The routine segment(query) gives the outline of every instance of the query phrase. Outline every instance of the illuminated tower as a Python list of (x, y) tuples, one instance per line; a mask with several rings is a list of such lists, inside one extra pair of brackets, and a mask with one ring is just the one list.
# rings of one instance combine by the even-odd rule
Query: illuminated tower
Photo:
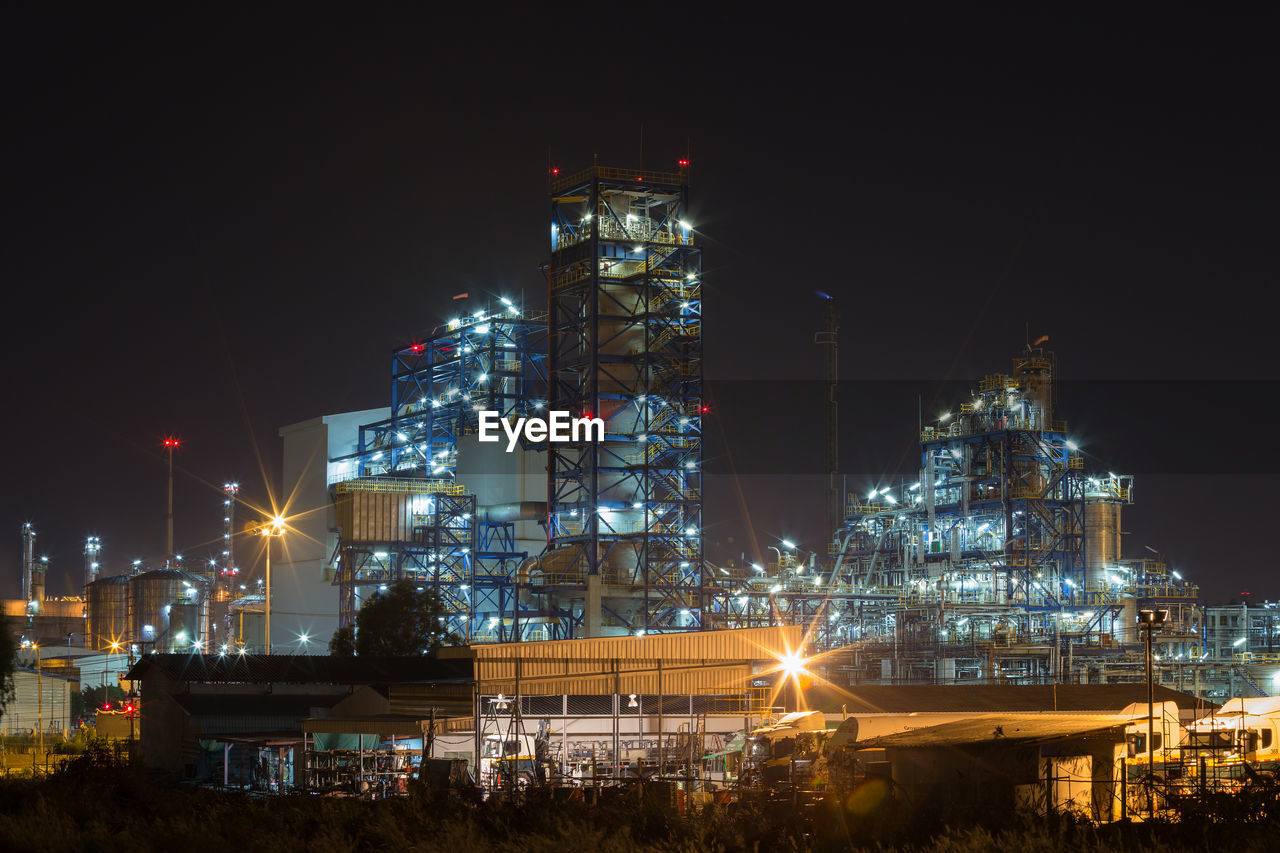
[(503, 447), (476, 441), (480, 411), (491, 411), (504, 418), (542, 415), (546, 405), (546, 321), (542, 312), (526, 312), (510, 298), (476, 296), (469, 306), (423, 339), (396, 350), (393, 356), (390, 418), (360, 426), (356, 453), (330, 460), (330, 481), (341, 537), (334, 556), (340, 625), (351, 625), (364, 599), (399, 579), (409, 579), (431, 589), (442, 599), (452, 631), (470, 641), (519, 638), (517, 571), (520, 561), (543, 548), (544, 537), (517, 536), (517, 527), (534, 527), (546, 508), (525, 502), (523, 469), (537, 469), (537, 483), (542, 483), (542, 461), (538, 453), (506, 453)]
[(239, 486), (237, 482), (224, 483), (223, 517), (224, 530), (221, 565), (209, 586), (210, 592), (208, 634), (211, 642), (222, 640), (229, 635), (229, 603), (234, 596), (238, 574), (234, 551), (234, 522)]
[(585, 587), (581, 633), (690, 630), (702, 626), (703, 576), (701, 493), (702, 421), (701, 261), (688, 211), (687, 160), (677, 172), (640, 171), (596, 166), (566, 177), (554, 172), (551, 179), (551, 257), (548, 272), (548, 410), (604, 419), (605, 441), (548, 444), (549, 551), (542, 568), (567, 587)]
[(238, 572), (234, 557), (234, 516), (239, 487), (238, 483), (230, 482), (224, 485), (223, 518), (224, 529), (221, 572), (223, 585), (230, 585)]
[(165, 551), (166, 567), (169, 567), (175, 555), (173, 545), (173, 457), (175, 450), (180, 447), (180, 440), (174, 437), (164, 437), (163, 446), (166, 452), (168, 468), (167, 489), (167, 499), (165, 521)]
[(36, 565), (35, 550), (36, 532), (32, 524), (25, 521), (22, 525), (23, 553), (23, 601), (28, 604), (33, 600), (33, 589), (37, 570)]
[(87, 586), (97, 580), (100, 566), (99, 558), (101, 546), (100, 538), (96, 536), (89, 536), (86, 541), (84, 553), (85, 559), (84, 585)]

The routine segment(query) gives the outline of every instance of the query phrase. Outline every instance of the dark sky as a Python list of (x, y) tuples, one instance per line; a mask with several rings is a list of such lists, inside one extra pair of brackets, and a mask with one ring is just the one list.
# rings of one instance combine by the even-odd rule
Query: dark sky
[(1050, 334), (1064, 380), (1061, 409), (1099, 469), (1137, 474), (1137, 504), (1126, 513), (1126, 554), (1157, 546), (1213, 600), (1280, 595), (1266, 533), (1280, 506), (1270, 445), (1279, 374), (1275, 355), (1278, 120), (1273, 18), (1189, 22), (1163, 31), (1106, 20), (871, 21), (634, 15), (586, 33), (545, 15), (479, 14), (468, 20), (382, 11), (231, 16), (221, 6), (124, 16), (115, 8), (6, 21), (3, 52), (5, 211), (8, 484), (0, 497), (0, 594), (20, 591), (20, 523), (35, 522), (55, 594), (79, 585), (84, 535), (101, 535), (108, 575), (135, 558), (163, 559), (164, 433), (180, 434), (176, 544), (192, 559), (212, 551), (221, 534), (218, 487), (236, 477), (257, 504), (278, 480), (279, 426), (325, 413), (387, 404), (390, 351), (444, 319), (458, 290), (544, 298), (547, 159), (567, 170), (599, 162), (663, 168), (692, 151), (694, 215), (704, 246), (706, 372), (726, 401), (712, 425), (711, 468), (742, 473), (707, 483), (707, 537), (712, 558), (766, 546), (785, 534), (822, 547), (821, 410), (811, 403), (822, 360), (811, 339), (822, 319), (816, 289), (836, 295), (842, 310), (842, 455), (851, 490), (915, 468), (917, 400), (943, 408), (976, 377), (1006, 369), (1027, 335)]

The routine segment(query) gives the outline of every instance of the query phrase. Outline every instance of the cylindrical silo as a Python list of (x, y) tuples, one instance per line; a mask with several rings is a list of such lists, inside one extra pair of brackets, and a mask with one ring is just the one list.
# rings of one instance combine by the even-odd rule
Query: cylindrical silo
[(265, 648), (265, 613), (246, 610), (241, 610), (233, 615), (233, 632), (237, 644), (243, 645), (250, 652), (263, 652)]
[(185, 651), (193, 649), (196, 643), (203, 641), (202, 630), (201, 604), (189, 599), (181, 603), (175, 602), (170, 605), (169, 620), (169, 647), (174, 651)]
[(186, 573), (175, 570), (157, 570), (138, 575), (131, 580), (131, 615), (135, 638), (142, 642), (155, 642), (164, 647), (169, 647), (169, 617), (171, 605), (184, 603), (188, 598), (184, 581), (189, 581)]
[(88, 646), (102, 652), (112, 650), (112, 643), (122, 643), (135, 638), (130, 617), (130, 578), (126, 576), (102, 577), (86, 586), (87, 622)]
[(1086, 585), (1097, 587), (1106, 583), (1105, 574), (1107, 567), (1114, 566), (1121, 556), (1120, 527), (1121, 503), (1112, 499), (1087, 499), (1084, 514)]

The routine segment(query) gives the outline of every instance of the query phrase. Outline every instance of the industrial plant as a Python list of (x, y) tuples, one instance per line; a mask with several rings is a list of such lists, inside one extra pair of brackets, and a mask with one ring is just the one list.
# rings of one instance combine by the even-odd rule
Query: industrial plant
[[(800, 742), (808, 724), (781, 712), (821, 712), (843, 723), (860, 691), (948, 686), (988, 690), (993, 712), (1059, 711), (1059, 685), (1089, 719), (1061, 722), (1054, 738), (1105, 730), (1121, 744), (1134, 732), (1148, 667), (1185, 718), (1201, 700), (1266, 697), (1280, 688), (1273, 605), (1206, 606), (1195, 586), (1152, 551), (1137, 556), (1123, 543), (1123, 515), (1139, 495), (1133, 476), (1092, 467), (1059, 408), (1055, 356), (1043, 338), (1013, 351), (1010, 368), (975, 379), (969, 398), (918, 430), (919, 456), (911, 475), (845, 496), (838, 475), (837, 375), (839, 318), (833, 298), (817, 339), (831, 391), (826, 412), (828, 548), (811, 554), (782, 539), (767, 560), (712, 563), (704, 551), (703, 247), (690, 209), (688, 163), (671, 172), (602, 167), (551, 177), (545, 311), (500, 295), (459, 298), (448, 321), (393, 353), (387, 407), (321, 415), (283, 428), (284, 494), (295, 496), (281, 518), (237, 530), (238, 484), (228, 482), (209, 514), (225, 546), (207, 565), (184, 567), (168, 541), (166, 564), (104, 574), (104, 541), (86, 540), (83, 596), (48, 598), (33, 524), (23, 525), (23, 597), (4, 606), (13, 633), (50, 654), (59, 645), (141, 685), (144, 727), (154, 727), (148, 762), (175, 772), (288, 787), (349, 784), (391, 792), (407, 774), (405, 743), (421, 757), (468, 761), (493, 784), (510, 767), (583, 780), (656, 772), (723, 781), (766, 772), (749, 761), (783, 731)], [(356, 667), (325, 655), (334, 630), (354, 626), (363, 604), (401, 580), (437, 594), (458, 644), (420, 666), (378, 660)], [(564, 441), (486, 440), (480, 422), (546, 418), (557, 412), (603, 425), (601, 435)], [(235, 556), (258, 533), (268, 556), (265, 584), (246, 582)], [(896, 697), (902, 715), (934, 703), (938, 724), (960, 725), (961, 709), (918, 693)], [(804, 710), (800, 673), (826, 684), (831, 707)], [(230, 684), (256, 721), (223, 730)], [(295, 739), (273, 731), (289, 702), (300, 728)], [(1143, 612), (1163, 614), (1148, 649), (1139, 631)], [(1050, 694), (997, 692), (1053, 685)]]

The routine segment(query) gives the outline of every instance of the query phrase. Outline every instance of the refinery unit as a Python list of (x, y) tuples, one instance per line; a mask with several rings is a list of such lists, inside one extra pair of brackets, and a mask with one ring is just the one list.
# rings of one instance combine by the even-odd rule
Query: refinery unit
[[(442, 326), (393, 354), (390, 406), (285, 427), (285, 488), (328, 508), (296, 523), (317, 545), (297, 544), (281, 557), (271, 604), (281, 638), (326, 641), (334, 627), (352, 625), (363, 602), (400, 578), (434, 590), (444, 602), (453, 632), (472, 645), (803, 624), (815, 667), (835, 684), (1102, 683), (1144, 678), (1136, 614), (1146, 608), (1170, 612), (1155, 644), (1158, 678), (1200, 695), (1262, 694), (1280, 688), (1270, 605), (1205, 608), (1197, 589), (1157, 556), (1124, 555), (1121, 516), (1135, 496), (1133, 477), (1091, 468), (1057, 409), (1054, 354), (1036, 343), (1016, 354), (1010, 374), (988, 374), (948, 414), (921, 428), (919, 466), (912, 476), (840, 499), (835, 468), (836, 313), (833, 299), (820, 336), (833, 393), (828, 410), (828, 513), (835, 527), (827, 554), (806, 558), (783, 542), (773, 562), (711, 565), (703, 554), (703, 465), (702, 249), (689, 210), (687, 163), (674, 173), (596, 167), (551, 178), (546, 310), (534, 310), (501, 296), (471, 298)], [(87, 646), (100, 650), (125, 642), (164, 651), (233, 644), (262, 649), (264, 595), (242, 585), (232, 548), (238, 486), (223, 490), (223, 556), (198, 573), (177, 566), (100, 577), (100, 541), (86, 545), (85, 595), (56, 605), (83, 620)], [(560, 411), (604, 421), (603, 441), (482, 443), (479, 415), (491, 411), (510, 421)], [(23, 617), (31, 624), (52, 617), (30, 524), (24, 527)], [(302, 465), (317, 452), (328, 464)]]
[(102, 652), (174, 651), (207, 648), (212, 644), (240, 644), (254, 649), (262, 644), (263, 595), (235, 584), (240, 572), (234, 562), (232, 523), (237, 485), (227, 484), (222, 504), (225, 547), (222, 560), (212, 559), (202, 572), (184, 569), (181, 555), (176, 555), (161, 568), (151, 569), (134, 559), (123, 573), (102, 575), (102, 539), (92, 535), (85, 540), (82, 594), (52, 598), (44, 595), (48, 557), (35, 557), (37, 532), (32, 522), (22, 524), (23, 574), (23, 598), (4, 602), (4, 615), (11, 631), (26, 643), (38, 643), (55, 648), (62, 644)]

